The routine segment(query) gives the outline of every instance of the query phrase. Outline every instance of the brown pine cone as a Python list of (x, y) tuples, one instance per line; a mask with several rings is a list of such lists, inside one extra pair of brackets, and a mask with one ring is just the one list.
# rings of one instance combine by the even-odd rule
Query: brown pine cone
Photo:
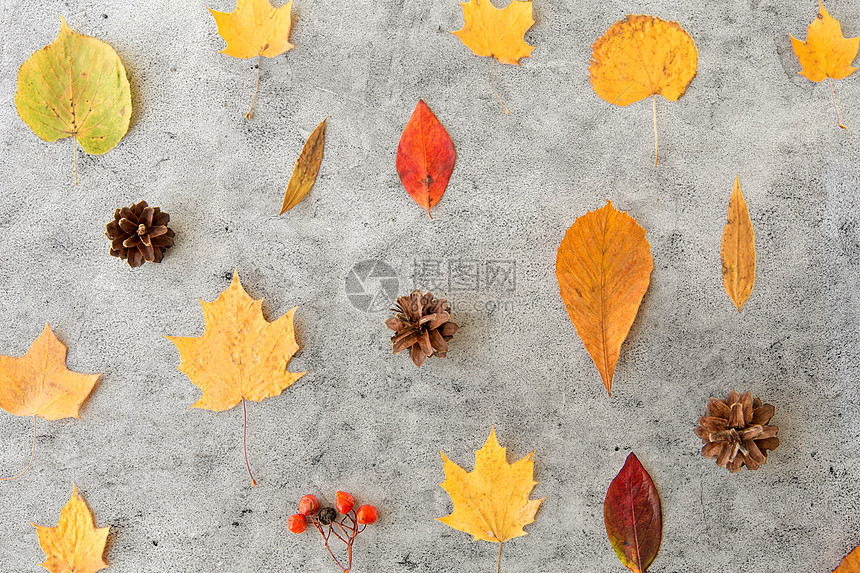
[(114, 214), (114, 220), (106, 225), (106, 236), (111, 240), (110, 255), (115, 256), (127, 261), (132, 268), (141, 266), (144, 262), (160, 263), (163, 258), (163, 251), (173, 245), (175, 233), (166, 227), (169, 221), (169, 214), (162, 212), (159, 207), (150, 208), (144, 200), (131, 206), (116, 210)]
[(394, 353), (399, 353), (408, 348), (410, 357), (416, 366), (420, 367), (429, 356), (445, 357), (448, 349), (448, 343), (459, 328), (457, 324), (450, 322), (449, 306), (446, 299), (435, 299), (430, 292), (422, 295), (421, 290), (415, 290), (410, 295), (399, 297), (391, 311), (397, 313), (396, 317), (388, 318), (384, 324), (396, 333), (391, 339)]
[(701, 455), (706, 458), (715, 460), (718, 465), (734, 473), (742, 469), (745, 464), (749, 470), (758, 470), (766, 461), (768, 450), (775, 450), (780, 443), (777, 437), (778, 427), (768, 424), (774, 414), (775, 408), (769, 404), (764, 404), (748, 392), (740, 394), (734, 389), (725, 400), (710, 398), (707, 405), (705, 416), (699, 418), (695, 433), (702, 439), (703, 445)]

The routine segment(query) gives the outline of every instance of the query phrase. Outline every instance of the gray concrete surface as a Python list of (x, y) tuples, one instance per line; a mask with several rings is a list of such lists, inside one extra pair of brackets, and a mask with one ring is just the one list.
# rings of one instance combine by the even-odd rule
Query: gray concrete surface
[[(31, 522), (54, 525), (75, 481), (102, 525), (113, 525), (108, 557), (115, 573), (336, 571), (317, 537), (286, 533), (286, 518), (307, 491), (330, 497), (340, 488), (380, 508), (381, 520), (357, 542), (355, 573), (492, 571), (496, 548), (432, 520), (450, 511), (439, 450), (469, 468), (493, 424), (513, 461), (535, 449), (537, 496), (547, 497), (527, 535), (506, 545), (502, 571), (623, 571), (606, 538), (602, 518), (603, 493), (630, 451), (635, 451), (655, 479), (663, 501), (665, 532), (653, 573), (830, 571), (860, 539), (858, 470), (860, 319), (860, 140), (860, 74), (835, 83), (846, 131), (837, 130), (827, 87), (800, 77), (787, 34), (804, 35), (818, 7), (812, 0), (731, 0), (723, 2), (535, 0), (536, 24), (526, 37), (538, 49), (520, 67), (496, 66), (497, 87), (513, 114), (502, 114), (489, 86), (490, 65), (447, 33), (463, 23), (457, 0), (295, 1), (294, 50), (264, 63), (255, 119), (243, 119), (253, 88), (255, 62), (223, 56), (215, 24), (201, 1), (5, 0), (0, 8), (0, 286), (0, 354), (22, 355), (48, 320), (69, 349), (70, 368), (105, 374), (79, 419), (39, 423), (36, 465), (21, 481), (0, 484), (0, 572), (38, 572), (42, 556)], [(290, 369), (310, 372), (281, 396), (249, 405), (249, 456), (261, 486), (251, 489), (242, 460), (242, 408), (223, 413), (187, 409), (200, 393), (177, 369), (179, 353), (162, 335), (202, 335), (203, 317), (195, 297), (214, 301), (235, 268), (271, 320), (295, 306), (300, 349)], [(13, 99), (18, 65), (58, 32), (61, 13), (73, 29), (112, 43), (129, 69), (135, 107), (132, 128), (118, 147), (102, 157), (79, 157), (80, 186), (72, 185), (72, 145), (40, 141), (16, 115)], [(557, 246), (573, 219), (609, 199), (647, 228), (655, 262), (652, 283), (621, 357), (610, 399), (564, 310), (553, 271)], [(692, 34), (700, 53), (698, 76), (679, 103), (658, 102), (661, 165), (654, 168), (649, 102), (618, 109), (597, 98), (587, 82), (590, 45), (612, 23), (632, 11), (677, 20)], [(452, 300), (461, 326), (448, 358), (416, 369), (405, 356), (391, 356), (384, 313), (361, 312), (348, 299), (344, 282), (355, 263), (382, 260), (395, 269), (399, 292), (432, 285), (429, 263), (474, 262), (483, 273), (515, 264), (517, 284), (434, 285)], [(782, 444), (761, 471), (730, 475), (701, 457), (693, 428), (709, 396), (745, 388), (775, 405)], [(447, 126), (460, 156), (451, 183), (432, 220), (402, 190), (393, 167), (398, 137), (420, 96)], [(170, 212), (178, 240), (163, 262), (134, 271), (108, 255), (104, 228), (115, 208), (143, 199)], [(739, 173), (757, 233), (758, 274), (754, 293), (740, 315), (722, 290), (718, 247), (734, 175)], [(276, 216), (293, 163), (308, 133), (329, 115), (326, 154), (318, 183), (306, 200), (285, 216)], [(12, 474), (26, 461), (31, 421), (2, 413), (0, 474)], [(860, 35), (860, 3), (829, 0), (827, 6), (848, 35)], [(211, 8), (232, 11), (232, 0), (211, 0)]]

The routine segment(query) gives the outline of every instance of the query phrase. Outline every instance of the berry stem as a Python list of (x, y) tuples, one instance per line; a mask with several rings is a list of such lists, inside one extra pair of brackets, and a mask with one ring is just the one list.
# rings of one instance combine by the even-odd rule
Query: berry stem
[(252, 482), (252, 487), (257, 486), (257, 482), (252, 474), (248, 459), (247, 450), (247, 417), (246, 402), (244, 397), (242, 398), (243, 412), (243, 448), (245, 461), (247, 470)]
[(25, 469), (14, 477), (0, 478), (0, 481), (13, 481), (19, 478), (25, 474), (30, 468), (34, 460), (36, 445), (36, 416), (34, 413), (33, 418), (33, 441), (31, 453), (29, 461)]

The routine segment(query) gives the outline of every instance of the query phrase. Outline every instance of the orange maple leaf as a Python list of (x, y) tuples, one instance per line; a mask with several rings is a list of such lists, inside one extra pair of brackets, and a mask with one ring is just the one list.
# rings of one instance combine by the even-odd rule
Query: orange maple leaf
[(816, 18), (808, 27), (806, 43), (790, 35), (794, 51), (803, 68), (799, 73), (815, 83), (828, 79), (839, 128), (846, 128), (841, 123), (833, 89), (832, 79), (843, 79), (858, 69), (851, 65), (857, 54), (860, 47), (860, 37), (846, 38), (842, 34), (840, 22), (830, 15), (819, 0), (820, 9)]
[(220, 52), (231, 56), (244, 59), (258, 57), (257, 82), (251, 107), (245, 117), (250, 119), (259, 87), (261, 57), (274, 57), (284, 53), (295, 46), (289, 42), (291, 27), (291, 12), (292, 0), (278, 8), (274, 8), (267, 0), (237, 0), (236, 8), (230, 13), (209, 9), (216, 21), (219, 33), (227, 43), (227, 47)]
[(204, 393), (191, 407), (220, 411), (231, 409), (241, 402), (245, 411), (245, 400), (260, 401), (266, 398), (276, 396), (305, 374), (285, 371), (289, 360), (299, 350), (293, 325), (294, 308), (271, 324), (262, 316), (262, 300), (254, 300), (243, 290), (236, 270), (231, 285), (212, 303), (201, 301), (206, 327), (202, 337), (165, 337), (177, 346), (181, 356), (179, 369)]
[[(494, 58), (503, 63), (519, 65), (521, 58), (530, 56), (535, 47), (525, 42), (524, 35), (534, 23), (532, 15), (532, 1), (513, 0), (504, 8), (500, 9), (495, 7), (490, 0), (470, 0), (461, 4), (464, 16), (464, 25), (461, 30), (450, 32), (461, 40), (476, 55)], [(491, 60), (491, 80), (496, 97), (506, 113), (509, 113), (495, 90), (493, 69)]]
[(32, 344), (26, 354), (21, 357), (0, 356), (0, 407), (13, 415), (33, 417), (34, 426), (33, 447), (28, 468), (12, 479), (19, 477), (28, 470), (33, 460), (35, 449), (35, 425), (37, 416), (47, 420), (56, 420), (68, 417), (80, 418), (79, 410), (84, 400), (89, 396), (101, 374), (90, 375), (73, 372), (66, 367), (66, 347), (52, 332), (50, 325), (46, 324), (45, 328)]
[(95, 573), (109, 566), (103, 557), (110, 527), (96, 528), (93, 515), (83, 498), (78, 493), (75, 485), (71, 498), (61, 511), (57, 527), (45, 527), (35, 525), (41, 547), (46, 556), (46, 562), (39, 564), (53, 573)]
[(627, 212), (617, 211), (609, 200), (604, 207), (579, 217), (567, 232), (558, 249), (556, 271), (562, 297), (571, 320), (600, 373), (607, 391), (610, 395), (615, 367), (619, 358), (621, 346), (628, 334), (650, 282), (650, 274), (653, 268), (650, 245), (645, 237), (645, 231)]
[(629, 15), (625, 20), (616, 22), (592, 46), (593, 53), (589, 69), (591, 85), (598, 96), (612, 104), (625, 106), (651, 96), (654, 119), (655, 149), (655, 164), (658, 163), (656, 115), (656, 95), (661, 95), (671, 101), (677, 101), (685, 92), (697, 72), (698, 54), (692, 38), (677, 22), (669, 22), (652, 16), (638, 15)]

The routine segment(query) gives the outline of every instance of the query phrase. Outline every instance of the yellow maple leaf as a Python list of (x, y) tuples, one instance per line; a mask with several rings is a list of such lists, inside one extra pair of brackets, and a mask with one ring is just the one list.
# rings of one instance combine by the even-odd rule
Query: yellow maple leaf
[(640, 15), (629, 15), (626, 19), (615, 23), (592, 46), (593, 53), (589, 69), (591, 85), (598, 96), (612, 104), (625, 106), (651, 96), (654, 114), (655, 150), (657, 146), (656, 113), (656, 95), (661, 95), (671, 101), (677, 101), (685, 92), (697, 72), (698, 54), (692, 38), (677, 22), (670, 22), (652, 16)]
[(257, 85), (251, 107), (245, 117), (250, 119), (259, 87), (261, 57), (276, 57), (295, 47), (289, 41), (291, 26), (291, 12), (292, 0), (278, 8), (274, 8), (268, 0), (237, 0), (236, 8), (230, 13), (209, 9), (216, 21), (219, 33), (228, 45), (220, 52), (230, 56), (244, 59), (258, 57), (257, 76)]
[[(33, 451), (30, 458), (31, 464), (35, 450), (35, 423), (37, 415), (47, 420), (55, 420), (68, 417), (80, 418), (79, 410), (84, 400), (89, 396), (101, 374), (88, 375), (71, 371), (66, 366), (66, 347), (52, 332), (50, 325), (46, 324), (45, 328), (32, 344), (26, 354), (20, 357), (0, 356), (0, 407), (13, 415), (32, 417), (34, 422)], [(30, 464), (16, 477), (3, 479), (17, 479), (29, 469)]]
[[(518, 65), (521, 58), (530, 56), (535, 47), (525, 42), (524, 36), (528, 29), (534, 24), (531, 0), (513, 0), (504, 8), (500, 9), (495, 7), (490, 0), (470, 0), (466, 3), (461, 3), (464, 16), (464, 25), (461, 30), (450, 32), (461, 40), (476, 55), (494, 58), (503, 63)], [(496, 92), (491, 58), (491, 81), (495, 95), (506, 114), (509, 113)]]
[(499, 556), (502, 543), (512, 538), (525, 535), (524, 526), (533, 522), (537, 511), (543, 499), (529, 500), (529, 494), (537, 483), (533, 478), (533, 452), (513, 464), (507, 464), (506, 449), (500, 446), (493, 428), (484, 446), (476, 452), (475, 464), (473, 472), (467, 472), (442, 454), (446, 479), (440, 485), (450, 496), (454, 506), (452, 514), (437, 520), (453, 528), (473, 535), (473, 539), (500, 543)]
[[(212, 304), (199, 300), (204, 311), (205, 329), (202, 337), (186, 337), (166, 336), (180, 351), (181, 363), (178, 369), (203, 391), (203, 395), (191, 407), (220, 411), (231, 409), (241, 402), (244, 410), (245, 400), (260, 401), (266, 398), (276, 396), (305, 374), (286, 371), (287, 363), (298, 350), (293, 323), (294, 308), (274, 322), (268, 322), (262, 315), (262, 300), (253, 300), (241, 286), (237, 270), (230, 285)], [(247, 451), (245, 457), (252, 483), (256, 484), (247, 461)]]
[(83, 498), (79, 495), (75, 485), (71, 498), (61, 511), (57, 527), (45, 527), (35, 525), (41, 547), (46, 556), (46, 562), (39, 564), (53, 573), (93, 573), (109, 567), (103, 556), (110, 527), (96, 528), (93, 515)]
[(530, 56), (535, 47), (525, 43), (524, 34), (534, 24), (531, 1), (512, 0), (504, 9), (496, 8), (490, 0), (470, 0), (466, 3), (461, 3), (464, 15), (464, 25), (462, 29), (452, 32), (456, 36), (477, 55), (495, 58), (502, 63), (518, 65), (521, 58)]
[[(828, 79), (833, 94), (832, 79), (843, 79), (858, 69), (851, 65), (857, 54), (860, 47), (860, 37), (846, 38), (842, 34), (840, 22), (830, 15), (819, 0), (819, 12), (815, 20), (808, 26), (806, 42), (797, 39), (790, 35), (794, 51), (803, 68), (799, 73), (815, 83)], [(833, 101), (839, 127), (846, 128), (840, 122), (834, 94)]]

